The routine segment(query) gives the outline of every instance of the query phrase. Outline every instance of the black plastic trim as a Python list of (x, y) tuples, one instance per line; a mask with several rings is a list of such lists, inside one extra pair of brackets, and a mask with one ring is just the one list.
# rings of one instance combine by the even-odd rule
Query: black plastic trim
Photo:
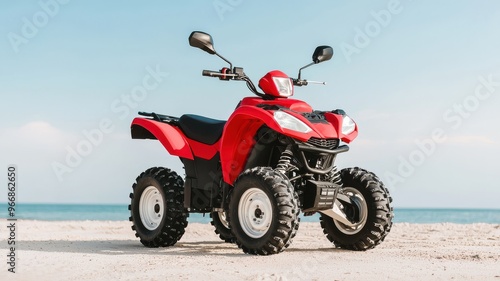
[(349, 150), (349, 146), (345, 145), (342, 145), (335, 149), (327, 149), (309, 146), (301, 144), (298, 144), (298, 148), (301, 150), (313, 152), (322, 153), (335, 154), (347, 152)]
[[(304, 166), (309, 172), (317, 174), (326, 174), (330, 172), (333, 168), (335, 164), (335, 156), (339, 153), (347, 152), (350, 148), (346, 145), (342, 145), (335, 149), (326, 149), (309, 146), (301, 144), (297, 144)], [(330, 166), (324, 169), (318, 169), (310, 167), (306, 158), (304, 151), (319, 153), (330, 154), (334, 156), (331, 160)]]

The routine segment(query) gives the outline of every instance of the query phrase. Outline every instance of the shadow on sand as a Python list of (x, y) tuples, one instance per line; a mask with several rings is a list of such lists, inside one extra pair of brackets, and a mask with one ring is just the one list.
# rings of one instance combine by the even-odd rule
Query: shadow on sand
[[(22, 251), (56, 252), (113, 255), (186, 255), (188, 256), (197, 254), (210, 255), (238, 256), (245, 255), (236, 245), (222, 242), (214, 241), (186, 242), (180, 242), (175, 245), (170, 247), (152, 248), (144, 247), (139, 241), (129, 240), (115, 240), (95, 241), (91, 240), (87, 241), (81, 240), (70, 241), (60, 240), (47, 240), (43, 241), (18, 241), (18, 249)], [(321, 252), (344, 251), (340, 249), (328, 248), (316, 248), (312, 249), (294, 248), (292, 243), (290, 248), (286, 249), (285, 252), (305, 252)]]

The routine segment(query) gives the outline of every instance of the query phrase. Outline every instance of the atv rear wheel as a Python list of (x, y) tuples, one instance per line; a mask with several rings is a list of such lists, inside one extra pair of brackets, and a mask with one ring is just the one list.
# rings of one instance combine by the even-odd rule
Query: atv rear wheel
[(350, 197), (353, 203), (351, 204), (343, 204), (343, 209), (348, 219), (354, 223), (354, 226), (349, 226), (337, 221), (326, 215), (322, 214), (320, 219), (324, 234), (335, 246), (346, 249), (355, 250), (367, 250), (372, 248), (381, 243), (389, 232), (392, 225), (393, 210), (390, 206), (392, 199), (383, 184), (375, 174), (359, 168), (347, 168), (340, 171), (343, 186), (339, 192)]
[(230, 202), (229, 213), (229, 220), (231, 229), (236, 239), (236, 243), (245, 253), (261, 255), (266, 255), (275, 254), (281, 252), (290, 245), (298, 227), (299, 221), (298, 216), (299, 212), (298, 203), (292, 186), (287, 178), (280, 173), (268, 167), (258, 167), (244, 171), (235, 182)]
[(130, 194), (131, 202), (129, 209), (131, 213), (130, 221), (133, 222), (132, 228), (136, 233), (136, 237), (139, 237), (141, 242), (145, 246), (150, 247), (171, 246), (181, 239), (187, 225), (187, 215), (183, 210), (184, 187), (182, 178), (172, 171), (165, 168), (155, 167), (147, 170), (137, 177), (136, 182), (133, 186), (133, 193)]
[(226, 212), (213, 212), (209, 214), (212, 219), (211, 223), (215, 228), (215, 233), (218, 234), (220, 239), (228, 243), (233, 243), (235, 242), (235, 238), (231, 231), (227, 217)]

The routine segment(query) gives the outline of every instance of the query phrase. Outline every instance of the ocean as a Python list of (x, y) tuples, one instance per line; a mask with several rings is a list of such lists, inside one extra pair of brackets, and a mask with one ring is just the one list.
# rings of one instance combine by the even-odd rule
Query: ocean
[[(16, 205), (16, 219), (59, 221), (68, 220), (86, 220), (113, 221), (128, 220), (130, 215), (127, 205), (102, 205), (80, 204), (29, 204), (25, 203)], [(500, 224), (500, 209), (428, 209), (406, 208), (395, 208), (394, 212), (395, 214), (394, 222), (398, 223), (402, 222), (413, 223), (445, 223), (445, 222), (462, 224), (477, 223), (483, 223)], [(208, 214), (190, 214), (188, 222), (207, 223), (211, 222)], [(6, 202), (0, 205), (0, 218), (8, 218), (7, 206)], [(307, 222), (317, 222), (319, 219), (319, 214), (314, 216), (302, 217), (300, 221)]]

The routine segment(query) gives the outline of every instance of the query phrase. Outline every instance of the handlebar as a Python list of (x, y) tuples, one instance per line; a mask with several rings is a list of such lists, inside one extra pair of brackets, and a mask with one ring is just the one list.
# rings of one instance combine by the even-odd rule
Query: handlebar
[(319, 84), (326, 85), (326, 82), (318, 81), (311, 81), (300, 79), (292, 79), (293, 85), (298, 86), (307, 86), (309, 84)]
[(235, 74), (228, 72), (224, 73), (223, 71), (228, 71), (223, 68), (223, 69), (219, 71), (203, 70), (202, 73), (203, 76), (213, 77), (217, 77), (222, 80), (228, 80), (237, 78), (241, 75), (237, 74)]
[(262, 98), (266, 99), (268, 98), (265, 94), (258, 91), (253, 83), (248, 76), (244, 73), (243, 68), (239, 67), (234, 67), (232, 70), (225, 67), (218, 71), (206, 70), (202, 70), (202, 76), (215, 77), (220, 78), (218, 79), (227, 81), (232, 80), (245, 81), (249, 90), (258, 96), (262, 97)]
[(309, 81), (311, 80), (307, 81), (307, 83), (314, 84), (326, 85), (326, 82), (320, 81)]
[(204, 70), (202, 72), (202, 76), (207, 76), (212, 77), (221, 75), (222, 74), (218, 71)]
[(296, 79), (292, 79), (293, 85), (296, 86), (307, 86), (308, 84), (307, 80)]

